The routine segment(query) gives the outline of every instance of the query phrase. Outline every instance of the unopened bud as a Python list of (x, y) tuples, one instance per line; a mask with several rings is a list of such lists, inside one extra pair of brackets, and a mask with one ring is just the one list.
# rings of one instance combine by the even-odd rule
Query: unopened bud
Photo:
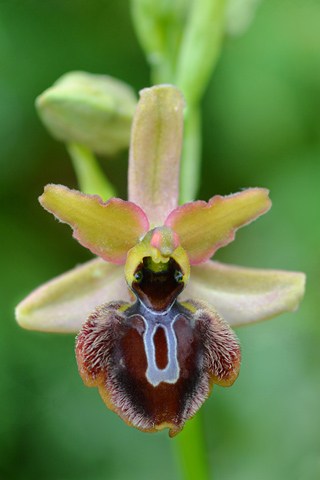
[(39, 115), (51, 134), (57, 139), (66, 143), (74, 142), (84, 145), (91, 150), (101, 155), (111, 155), (129, 146), (131, 125), (137, 101), (134, 90), (127, 84), (119, 80), (106, 75), (99, 75), (82, 72), (70, 72), (61, 77), (56, 83), (37, 98), (36, 105)]

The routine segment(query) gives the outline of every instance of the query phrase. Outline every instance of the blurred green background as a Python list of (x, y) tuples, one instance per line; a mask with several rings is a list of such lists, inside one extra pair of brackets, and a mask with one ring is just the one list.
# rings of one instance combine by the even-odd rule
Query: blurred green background
[[(203, 133), (204, 149), (200, 198), (207, 200), (214, 194), (229, 194), (242, 188), (259, 186), (270, 188), (273, 209), (258, 221), (237, 233), (236, 241), (215, 254), (218, 260), (247, 266), (306, 271), (308, 276), (306, 296), (297, 314), (284, 314), (267, 322), (237, 330), (242, 346), (243, 361), (239, 378), (231, 389), (216, 387), (203, 409), (209, 460), (218, 480), (315, 480), (320, 478), (320, 374), (319, 269), (320, 93), (320, 1), (265, 0), (260, 5), (253, 23), (242, 36), (226, 39), (222, 55), (203, 101)], [(128, 427), (113, 413), (107, 410), (95, 389), (86, 388), (78, 374), (74, 354), (74, 337), (24, 331), (15, 324), (13, 312), (15, 305), (40, 284), (90, 258), (90, 253), (71, 238), (69, 227), (60, 225), (39, 206), (37, 199), (46, 183), (60, 183), (76, 188), (76, 181), (64, 146), (51, 139), (37, 118), (34, 107), (34, 98), (67, 71), (79, 69), (95, 73), (106, 73), (124, 80), (138, 90), (149, 85), (149, 70), (132, 28), (128, 1), (120, 0), (1, 0), (0, 5), (0, 145), (1, 245), (0, 424), (0, 479), (84, 480), (161, 479), (181, 479), (167, 431), (150, 436)], [(125, 199), (127, 152), (114, 159), (103, 161), (103, 167)]]

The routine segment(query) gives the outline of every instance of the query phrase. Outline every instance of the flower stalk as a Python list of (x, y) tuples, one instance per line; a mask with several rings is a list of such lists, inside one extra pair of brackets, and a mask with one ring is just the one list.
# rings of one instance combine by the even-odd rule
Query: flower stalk
[(191, 420), (190, 420), (182, 432), (173, 440), (179, 466), (185, 480), (214, 480), (213, 474), (212, 470), (210, 473), (207, 452), (207, 447), (205, 439), (204, 431), (203, 416), (201, 411)]
[(112, 197), (116, 196), (116, 191), (113, 185), (109, 181), (100, 166), (94, 154), (85, 146), (75, 143), (68, 143), (66, 146), (71, 159), (74, 170), (76, 175), (79, 188), (83, 193), (92, 195), (97, 194), (105, 201)]

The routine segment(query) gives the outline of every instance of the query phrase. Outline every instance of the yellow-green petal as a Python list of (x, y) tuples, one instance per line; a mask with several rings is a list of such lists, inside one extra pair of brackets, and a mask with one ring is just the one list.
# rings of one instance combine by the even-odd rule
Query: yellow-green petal
[(135, 204), (116, 198), (112, 198), (104, 203), (98, 195), (87, 195), (60, 185), (46, 185), (43, 195), (39, 199), (42, 206), (52, 213), (61, 221), (70, 225), (74, 231), (73, 235), (80, 243), (105, 260), (115, 263), (124, 263), (128, 252), (148, 230), (148, 219), (142, 210)]
[(129, 199), (141, 207), (147, 215), (150, 222), (151, 228), (161, 225), (172, 210), (177, 207), (179, 195), (179, 173), (183, 131), (183, 118), (184, 100), (180, 91), (172, 85), (161, 85), (145, 89), (140, 92), (140, 99), (135, 113), (132, 130), (130, 149), (129, 172), (129, 183), (128, 187)]
[(271, 202), (268, 196), (268, 190), (261, 188), (251, 188), (239, 193), (223, 197), (217, 195), (211, 198), (208, 203), (201, 201), (187, 203), (175, 209), (169, 216), (164, 224), (176, 232), (180, 240), (181, 245), (188, 253), (190, 264), (198, 264), (204, 262), (210, 258), (217, 249), (225, 245), (233, 240), (235, 236), (235, 231), (240, 227), (249, 223), (260, 215), (266, 212), (271, 206)]
[(27, 329), (47, 332), (64, 333), (75, 333), (79, 331), (87, 318), (97, 306), (109, 301), (118, 300), (130, 301), (130, 295), (124, 279), (124, 265), (115, 265), (99, 259), (94, 259), (44, 284), (35, 290), (16, 307), (16, 319), (20, 326)]
[(181, 297), (185, 299), (189, 298), (206, 301), (211, 304), (232, 327), (236, 327), (262, 321), (288, 311), (295, 311), (298, 307), (300, 300), (303, 296), (305, 287), (305, 273), (276, 270), (270, 270), (247, 268), (222, 264), (218, 262), (209, 261), (202, 265), (192, 267), (190, 281)]

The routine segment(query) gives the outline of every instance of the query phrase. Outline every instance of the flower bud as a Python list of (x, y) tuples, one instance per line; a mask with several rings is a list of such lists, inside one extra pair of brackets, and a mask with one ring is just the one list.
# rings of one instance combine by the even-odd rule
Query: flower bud
[(228, 35), (234, 36), (243, 34), (249, 27), (255, 15), (260, 2), (260, 0), (228, 0), (226, 8), (226, 31)]
[(56, 83), (37, 98), (36, 105), (41, 119), (52, 135), (58, 140), (68, 143), (73, 142), (80, 143), (96, 153), (104, 155), (111, 155), (129, 146), (131, 125), (137, 101), (134, 90), (124, 82), (106, 75), (97, 75), (84, 72), (70, 72), (61, 77)]

